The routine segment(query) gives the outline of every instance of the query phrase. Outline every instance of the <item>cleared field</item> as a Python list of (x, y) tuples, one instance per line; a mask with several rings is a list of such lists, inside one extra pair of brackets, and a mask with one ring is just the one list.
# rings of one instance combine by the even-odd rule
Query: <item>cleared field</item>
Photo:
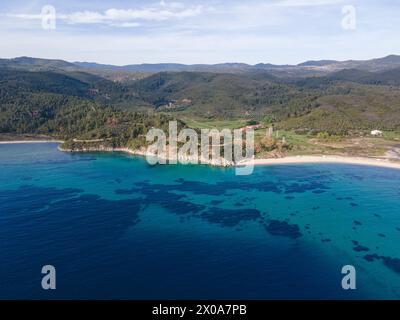
[(189, 127), (196, 129), (216, 129), (220, 130), (225, 129), (236, 129), (244, 127), (246, 124), (246, 120), (219, 120), (221, 121), (215, 120), (217, 121), (209, 120), (210, 121), (204, 120), (200, 120), (185, 118), (180, 119), (185, 122)]

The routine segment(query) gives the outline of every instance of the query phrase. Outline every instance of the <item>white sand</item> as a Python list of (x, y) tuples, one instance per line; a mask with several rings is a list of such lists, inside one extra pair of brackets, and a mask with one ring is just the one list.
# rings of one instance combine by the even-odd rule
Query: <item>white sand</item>
[[(280, 158), (258, 159), (252, 160), (254, 165), (258, 166), (262, 165), (266, 166), (273, 165), (298, 164), (316, 164), (323, 163), (330, 164), (334, 163), (343, 164), (348, 164), (383, 167), (387, 168), (400, 169), (400, 161), (396, 162), (386, 159), (372, 158), (337, 156), (329, 155), (327, 156), (295, 156)], [(29, 141), (0, 141), (0, 144), (13, 144), (36, 143), (63, 143), (63, 141), (51, 140), (33, 140)], [(116, 151), (129, 153), (135, 155), (145, 156), (146, 152), (142, 150), (131, 150), (127, 148), (114, 148), (116, 149), (98, 150), (101, 151)], [(251, 164), (248, 162), (242, 162), (240, 166)]]
[(356, 157), (334, 156), (293, 156), (289, 157), (274, 159), (254, 159), (254, 165), (273, 165), (296, 164), (319, 163), (328, 163), (350, 164), (372, 166), (384, 167), (389, 168), (400, 169), (400, 162), (392, 162), (387, 159), (380, 159), (368, 158)]

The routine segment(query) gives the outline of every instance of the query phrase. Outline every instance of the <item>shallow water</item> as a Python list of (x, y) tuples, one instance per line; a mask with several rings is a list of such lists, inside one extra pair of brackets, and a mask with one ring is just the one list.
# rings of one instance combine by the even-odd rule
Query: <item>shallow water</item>
[[(291, 165), (256, 168), (251, 176), (236, 177), (234, 169), (222, 169), (203, 166), (150, 166), (142, 159), (123, 154), (71, 154), (58, 152), (55, 144), (0, 145), (0, 299), (275, 299), (279, 298), (298, 299), (399, 299), (400, 292), (400, 170), (346, 165)], [(57, 291), (41, 290), (41, 267), (48, 264), (55, 265), (57, 272)], [(344, 291), (341, 286), (343, 265), (354, 265), (357, 271), (357, 290)]]

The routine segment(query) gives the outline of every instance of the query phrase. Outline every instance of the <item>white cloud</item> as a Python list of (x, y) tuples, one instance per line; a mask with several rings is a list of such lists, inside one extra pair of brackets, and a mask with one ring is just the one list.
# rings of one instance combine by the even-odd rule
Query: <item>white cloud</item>
[(345, 0), (283, 0), (273, 4), (277, 6), (288, 7), (297, 7), (314, 6), (318, 6), (333, 5), (340, 4), (344, 3)]
[[(57, 13), (57, 19), (64, 21), (69, 24), (106, 24), (111, 26), (134, 27), (139, 25), (138, 21), (152, 21), (156, 22), (165, 21), (176, 19), (183, 19), (201, 15), (205, 11), (205, 7), (198, 5), (187, 7), (182, 3), (176, 2), (169, 2), (161, 1), (158, 5), (143, 7), (135, 9), (121, 9), (111, 8), (103, 12), (93, 11), (79, 11), (71, 13)], [(35, 20), (43, 18), (40, 14), (29, 14), (24, 13), (20, 14), (7, 14), (8, 17), (30, 20)]]
[(113, 26), (125, 28), (129, 28), (138, 27), (142, 24), (134, 22), (133, 22), (125, 22), (121, 23), (117, 23), (112, 25)]
[[(41, 15), (29, 9), (20, 11), (19, 19), (0, 17), (1, 56), (10, 57), (25, 55), (72, 60), (85, 60), (116, 64), (151, 62), (214, 63), (230, 61), (254, 63), (267, 62), (286, 64), (299, 62), (312, 59), (361, 59), (386, 55), (400, 52), (400, 43), (397, 39), (400, 29), (396, 8), (377, 5), (362, 5), (356, 0), (350, 0), (359, 6), (359, 26), (355, 32), (346, 32), (339, 26), (342, 18), (340, 0), (254, 0), (229, 2), (220, 0), (196, 1), (203, 6), (198, 6), (192, 1), (172, 2), (164, 0), (155, 4), (131, 7), (113, 8), (105, 7), (88, 9), (90, 10), (59, 8), (57, 29), (50, 31), (41, 29)], [(126, 0), (125, 4), (138, 2)], [(379, 46), (371, 46), (371, 43), (379, 43)]]

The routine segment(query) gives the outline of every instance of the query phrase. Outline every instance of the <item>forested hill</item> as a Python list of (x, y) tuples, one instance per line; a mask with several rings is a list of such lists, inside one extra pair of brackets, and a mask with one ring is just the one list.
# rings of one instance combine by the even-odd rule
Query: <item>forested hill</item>
[(160, 113), (149, 112), (123, 111), (118, 109), (109, 103), (105, 104), (103, 100), (109, 101), (114, 97), (118, 98), (123, 96), (123, 90), (112, 82), (101, 79), (94, 79), (90, 76), (80, 74), (76, 77), (52, 72), (34, 72), (10, 70), (0, 70), (0, 133), (35, 134), (43, 134), (67, 140), (80, 139), (102, 139), (108, 146), (136, 146), (144, 143), (144, 136), (151, 127), (167, 128), (171, 117)]
[(345, 70), (322, 77), (297, 78), (284, 80), (263, 72), (235, 74), (196, 73), (190, 72), (168, 73), (159, 73), (135, 82), (129, 86), (145, 103), (162, 112), (167, 112), (188, 118), (205, 118), (210, 120), (243, 119), (272, 123), (282, 128), (309, 131), (327, 131), (333, 133), (347, 134), (349, 131), (366, 130), (377, 128), (388, 130), (400, 130), (400, 75), (399, 68), (377, 73), (358, 70)]
[[(34, 61), (28, 58), (14, 61), (0, 59), (0, 133), (45, 133), (66, 137), (82, 136), (116, 138), (123, 135), (124, 142), (128, 137), (140, 136), (138, 123), (163, 121), (168, 118), (215, 120), (233, 120), (237, 119), (272, 124), (279, 128), (317, 132), (324, 131), (346, 134), (352, 131), (373, 129), (400, 130), (400, 71), (395, 58), (374, 62), (374, 66), (383, 65), (386, 69), (373, 72), (364, 69), (344, 69), (323, 75), (281, 77), (264, 70), (233, 72), (162, 72), (115, 80), (109, 74), (94, 73), (70, 63), (57, 60), (53, 61), (43, 60)], [(332, 61), (306, 63), (323, 68)], [(388, 69), (389, 63), (392, 59), (395, 63)], [(131, 120), (133, 131), (128, 129)]]

